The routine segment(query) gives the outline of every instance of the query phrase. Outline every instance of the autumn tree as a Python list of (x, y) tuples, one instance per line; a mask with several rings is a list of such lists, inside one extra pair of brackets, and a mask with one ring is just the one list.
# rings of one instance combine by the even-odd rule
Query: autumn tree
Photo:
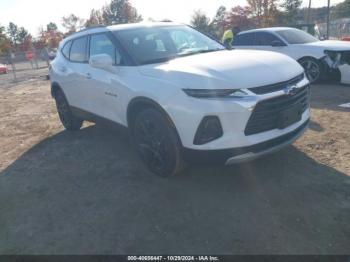
[(276, 19), (277, 16), (279, 12), (278, 7), (278, 0), (247, 0), (248, 6), (253, 17), (258, 27), (266, 27), (275, 25)]
[(19, 30), (17, 25), (12, 22), (10, 22), (7, 28), (7, 34), (9, 38), (9, 39), (14, 46), (16, 46), (18, 42), (18, 32)]
[(36, 48), (44, 48), (46, 47), (50, 49), (58, 47), (59, 43), (63, 38), (63, 33), (58, 30), (56, 25), (56, 27), (55, 27), (50, 23), (46, 26), (46, 30), (43, 29), (45, 28), (40, 28), (39, 31), (39, 36), (35, 43), (34, 44)]
[(29, 39), (27, 38), (31, 38), (31, 37), (26, 29), (22, 27), (21, 26), (18, 30), (18, 32), (17, 39), (20, 44), (23, 44), (25, 40)]
[(201, 10), (195, 10), (192, 16), (191, 22), (190, 22), (193, 27), (202, 32), (208, 34), (213, 35), (213, 29), (212, 24), (209, 17)]
[(231, 9), (227, 14), (226, 21), (227, 25), (230, 27), (236, 26), (240, 28), (241, 30), (248, 29), (253, 26), (253, 21), (249, 18), (251, 14), (251, 9), (247, 6), (243, 6), (243, 7), (238, 5), (232, 8)]
[(217, 11), (212, 21), (212, 26), (215, 31), (216, 36), (219, 38), (220, 38), (223, 33), (225, 29), (226, 23), (226, 14), (227, 16), (226, 7), (224, 6), (220, 6), (217, 10)]
[(142, 17), (137, 11), (135, 7), (133, 7), (129, 0), (112, 0), (110, 3), (102, 8), (102, 12), (103, 22), (108, 25), (117, 24), (131, 23), (138, 22), (142, 21)]
[(333, 19), (345, 18), (349, 18), (350, 14), (350, 0), (345, 0), (345, 1), (338, 4), (333, 7), (331, 12), (332, 18)]
[(90, 15), (89, 17), (86, 21), (85, 23), (85, 27), (89, 27), (93, 26), (100, 25), (104, 24), (104, 20), (103, 18), (102, 11), (100, 10), (93, 9), (90, 11)]
[(0, 37), (5, 37), (6, 36), (5, 33), (5, 27), (0, 25)]
[(10, 40), (8, 38), (6, 34), (6, 32), (5, 27), (0, 25), (0, 55), (7, 53), (10, 50), (11, 46)]
[(284, 10), (283, 16), (286, 24), (289, 25), (295, 24), (296, 22), (296, 18), (300, 7), (302, 3), (302, 0), (284, 0), (281, 5), (281, 6)]
[(54, 31), (58, 30), (58, 28), (56, 24), (52, 22), (51, 21), (48, 25), (47, 23), (46, 30), (49, 31)]
[(26, 51), (32, 49), (33, 47), (33, 40), (31, 35), (29, 34), (25, 36), (21, 41), (18, 46), (18, 49), (22, 51)]
[(62, 18), (62, 25), (68, 32), (69, 33), (79, 31), (80, 29), (84, 27), (84, 23), (85, 23), (84, 19), (80, 18), (77, 16), (73, 14), (70, 14), (70, 15), (63, 17)]
[(28, 39), (31, 38), (31, 37), (28, 32), (24, 27), (19, 27), (15, 24), (12, 22), (10, 22), (7, 28), (7, 34), (12, 46), (16, 49), (18, 48), (18, 45), (22, 45), (27, 41), (28, 43)]

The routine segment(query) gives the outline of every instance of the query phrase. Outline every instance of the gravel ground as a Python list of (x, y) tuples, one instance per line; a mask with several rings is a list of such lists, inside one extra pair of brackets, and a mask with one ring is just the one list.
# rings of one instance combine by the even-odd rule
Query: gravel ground
[(168, 179), (159, 178), (147, 172), (130, 147), (126, 133), (99, 125), (86, 124), (81, 131), (74, 133), (64, 131), (58, 119), (53, 101), (50, 96), (49, 82), (38, 78), (15, 85), (1, 85), (0, 96), (0, 254), (124, 254), (128, 253), (149, 254), (161, 253), (172, 254), (349, 254), (350, 247), (350, 109), (341, 109), (337, 105), (350, 101), (350, 87), (333, 85), (312, 86), (312, 122), (306, 134), (293, 145), (277, 153), (249, 163), (227, 167), (192, 167), (179, 176)]

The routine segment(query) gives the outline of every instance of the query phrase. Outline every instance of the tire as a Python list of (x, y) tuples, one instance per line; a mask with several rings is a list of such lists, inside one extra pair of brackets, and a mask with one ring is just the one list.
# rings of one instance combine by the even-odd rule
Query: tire
[(146, 109), (137, 114), (132, 125), (132, 139), (134, 146), (142, 160), (151, 172), (159, 176), (165, 177), (169, 177), (179, 173), (184, 167), (181, 149), (182, 147), (177, 134), (170, 122), (162, 113), (154, 109)]
[(323, 67), (321, 63), (316, 59), (312, 58), (302, 58), (299, 62), (300, 64), (305, 70), (306, 75), (311, 83), (315, 83), (321, 80), (321, 78), (323, 74)]
[(59, 117), (61, 121), (61, 122), (65, 128), (66, 129), (70, 131), (76, 131), (80, 129), (84, 121), (74, 116), (69, 105), (67, 100), (62, 90), (58, 89), (55, 93), (56, 106)]

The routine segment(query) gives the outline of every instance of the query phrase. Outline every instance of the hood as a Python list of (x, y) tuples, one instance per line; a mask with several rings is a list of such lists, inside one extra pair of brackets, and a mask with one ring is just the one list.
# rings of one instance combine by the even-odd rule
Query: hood
[(331, 40), (324, 40), (326, 41), (321, 41), (310, 43), (305, 44), (305, 45), (310, 46), (323, 48), (324, 50), (341, 51), (350, 51), (350, 42), (345, 41)]
[(286, 56), (274, 52), (246, 50), (225, 50), (215, 52), (193, 55), (172, 60), (166, 63), (146, 65), (139, 67), (140, 73), (146, 76), (160, 79), (185, 88), (212, 89), (247, 88), (267, 85), (288, 80), (303, 72), (303, 68), (294, 60)]

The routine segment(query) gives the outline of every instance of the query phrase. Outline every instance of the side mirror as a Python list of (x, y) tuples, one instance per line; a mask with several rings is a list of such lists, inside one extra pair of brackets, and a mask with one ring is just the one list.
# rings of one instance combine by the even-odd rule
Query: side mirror
[(90, 66), (96, 68), (107, 70), (109, 71), (113, 69), (113, 61), (111, 57), (109, 55), (105, 54), (97, 54), (99, 55), (94, 55), (90, 57), (89, 62)]
[(274, 40), (273, 42), (272, 40), (271, 46), (275, 47), (279, 47), (286, 46), (286, 44), (279, 40)]

